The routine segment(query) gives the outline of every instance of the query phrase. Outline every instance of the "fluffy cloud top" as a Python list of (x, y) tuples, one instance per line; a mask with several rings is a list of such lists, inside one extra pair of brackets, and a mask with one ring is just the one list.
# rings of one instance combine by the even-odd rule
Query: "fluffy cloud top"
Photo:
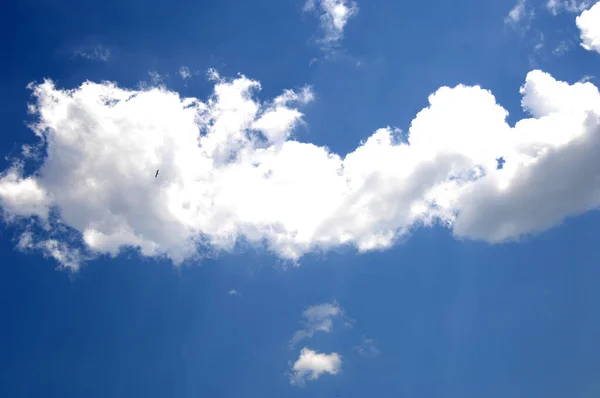
[(301, 350), (300, 355), (296, 362), (294, 364), (290, 373), (290, 383), (293, 385), (304, 386), (307, 380), (316, 380), (325, 373), (335, 375), (340, 371), (342, 362), (341, 356), (336, 353), (326, 354), (316, 352), (305, 347)]
[[(600, 149), (600, 94), (592, 82), (569, 84), (536, 69), (528, 74), (521, 89), (523, 107), (531, 116), (510, 127), (506, 122), (507, 111), (497, 104), (492, 93), (478, 86), (442, 87), (429, 97), (429, 106), (418, 113), (410, 126), (408, 140), (402, 140), (399, 131), (381, 127), (345, 157), (327, 149), (293, 139), (292, 132), (303, 120), (298, 107), (314, 98), (310, 89), (284, 91), (279, 97), (261, 103), (256, 97), (261, 84), (244, 76), (227, 81), (213, 71), (214, 93), (207, 101), (182, 97), (164, 87), (128, 90), (111, 83), (86, 82), (73, 89), (60, 89), (50, 80), (31, 86), (36, 101), (30, 108), (37, 120), (32, 127), (43, 143), (38, 149), (43, 165), (34, 173), (26, 176), (19, 162), (0, 175), (0, 205), (8, 222), (33, 217), (29, 247), (44, 250), (74, 269), (80, 259), (102, 254), (116, 255), (124, 247), (137, 247), (143, 256), (165, 256), (178, 263), (207, 251), (230, 250), (236, 243), (263, 244), (282, 259), (298, 260), (306, 252), (353, 244), (360, 252), (387, 248), (412, 228), (440, 223), (450, 227), (456, 237), (501, 242), (548, 229), (568, 217), (600, 206), (600, 165), (596, 155)], [(501, 169), (496, 166), (501, 156), (505, 162)]]
[(581, 46), (589, 51), (595, 51), (600, 53), (600, 1), (588, 10), (583, 11), (576, 19), (576, 24), (580, 31), (580, 36), (582, 41)]
[(343, 313), (342, 309), (335, 303), (326, 303), (310, 307), (303, 312), (303, 319), (305, 326), (303, 329), (297, 331), (292, 338), (291, 345), (293, 346), (303, 339), (312, 337), (315, 332), (321, 332), (330, 333), (333, 329), (333, 322), (334, 318), (341, 316)]
[(356, 3), (350, 0), (307, 0), (304, 7), (304, 11), (315, 11), (318, 5), (321, 12), (321, 24), (323, 31), (322, 43), (327, 46), (332, 45), (342, 39), (345, 26), (350, 18), (358, 12), (358, 7)]

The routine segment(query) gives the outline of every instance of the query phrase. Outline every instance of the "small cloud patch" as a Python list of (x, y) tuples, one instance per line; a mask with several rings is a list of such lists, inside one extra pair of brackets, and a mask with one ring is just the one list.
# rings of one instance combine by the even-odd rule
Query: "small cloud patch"
[(100, 45), (95, 46), (81, 47), (73, 50), (73, 55), (76, 57), (83, 58), (89, 60), (93, 60), (105, 62), (108, 62), (111, 57), (111, 53), (109, 48), (104, 47)]
[(379, 354), (379, 350), (376, 345), (374, 340), (372, 338), (364, 337), (363, 338), (362, 343), (354, 348), (363, 356), (368, 357), (374, 357), (378, 355)]
[(183, 66), (179, 69), (178, 73), (181, 78), (185, 80), (190, 78), (192, 77), (192, 73), (191, 72), (187, 66)]
[(504, 22), (509, 25), (524, 32), (529, 30), (532, 21), (535, 14), (533, 8), (527, 7), (526, 0), (518, 0), (515, 6), (511, 9), (506, 17), (505, 16)]
[(304, 328), (296, 331), (290, 343), (293, 348), (299, 341), (307, 338), (311, 338), (315, 333), (320, 332), (328, 333), (332, 332), (334, 325), (334, 320), (344, 315), (343, 312), (337, 303), (333, 302), (312, 306), (305, 310), (302, 315), (303, 318)]
[(307, 380), (317, 380), (324, 374), (336, 375), (341, 371), (342, 359), (340, 355), (334, 352), (329, 354), (320, 353), (305, 347), (301, 351), (299, 357), (293, 365), (291, 371), (288, 373), (290, 377), (290, 384), (302, 387), (305, 386)]
[(351, 17), (355, 16), (358, 12), (358, 6), (354, 1), (348, 0), (308, 0), (305, 4), (304, 11), (315, 12), (319, 12), (321, 22), (322, 36), (319, 42), (326, 50), (336, 46), (343, 37), (345, 27)]
[(590, 0), (549, 0), (546, 4), (547, 9), (555, 16), (564, 11), (571, 13), (579, 13), (585, 10), (590, 6), (591, 2)]

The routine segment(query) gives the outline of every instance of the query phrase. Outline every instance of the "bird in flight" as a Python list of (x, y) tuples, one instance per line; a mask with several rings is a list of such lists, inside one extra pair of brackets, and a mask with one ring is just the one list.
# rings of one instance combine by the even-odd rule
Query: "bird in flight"
[(157, 178), (159, 171), (159, 169), (157, 169), (156, 173), (155, 178)]

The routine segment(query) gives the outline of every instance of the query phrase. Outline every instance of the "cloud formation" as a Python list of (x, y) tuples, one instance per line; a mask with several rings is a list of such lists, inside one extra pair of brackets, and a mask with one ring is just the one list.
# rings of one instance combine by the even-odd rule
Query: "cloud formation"
[(320, 13), (321, 27), (323, 31), (323, 36), (319, 42), (326, 47), (335, 46), (343, 37), (344, 29), (350, 18), (358, 13), (358, 5), (353, 0), (307, 0), (304, 7), (304, 11), (315, 11), (319, 8)]
[(306, 338), (310, 338), (317, 332), (321, 332), (330, 333), (333, 329), (333, 320), (343, 315), (343, 311), (336, 302), (331, 303), (326, 303), (310, 307), (303, 312), (302, 316), (303, 318), (304, 328), (300, 330), (296, 331), (291, 341), (291, 347), (295, 346), (298, 342)]
[(589, 51), (594, 51), (600, 53), (600, 2), (597, 2), (594, 6), (589, 9), (582, 12), (576, 19), (576, 24), (580, 31), (580, 36), (582, 41), (581, 46)]
[(599, 207), (600, 189), (597, 183), (600, 167), (596, 154), (600, 149), (600, 93), (592, 82), (567, 84), (537, 69), (528, 73), (521, 89), (523, 109), (531, 115), (510, 127), (506, 122), (507, 111), (497, 104), (492, 93), (478, 86), (441, 87), (429, 97), (429, 106), (417, 113), (407, 134), (387, 127), (379, 129), (346, 156), (293, 138), (293, 130), (303, 123), (300, 107), (314, 99), (311, 89), (287, 90), (272, 100), (258, 101), (260, 83), (244, 76), (226, 80), (211, 70), (215, 86), (213, 95), (204, 102), (196, 98), (183, 98), (162, 86), (134, 90), (122, 88), (113, 83), (86, 82), (73, 89), (60, 89), (50, 80), (30, 85), (35, 101), (30, 107), (40, 145), (27, 149), (43, 160), (42, 166), (31, 175), (24, 174), (25, 157), (0, 174), (0, 206), (7, 223), (31, 219), (24, 233), (30, 233), (30, 248), (43, 248), (46, 242), (62, 242), (61, 253), (77, 252), (62, 264), (77, 269), (78, 261), (103, 254), (116, 255), (124, 248), (137, 248), (142, 256), (166, 256), (176, 264), (209, 253), (232, 249), (236, 244), (263, 245), (280, 258), (295, 261), (308, 252), (352, 244), (360, 252), (385, 249), (417, 226), (446, 225), (456, 237), (498, 243), (513, 240), (551, 228), (567, 218)]
[(341, 370), (342, 359), (340, 355), (336, 353), (325, 354), (316, 352), (305, 347), (301, 350), (300, 355), (296, 362), (293, 364), (290, 374), (290, 384), (298, 386), (304, 386), (307, 380), (316, 380), (321, 377), (324, 373), (335, 375)]

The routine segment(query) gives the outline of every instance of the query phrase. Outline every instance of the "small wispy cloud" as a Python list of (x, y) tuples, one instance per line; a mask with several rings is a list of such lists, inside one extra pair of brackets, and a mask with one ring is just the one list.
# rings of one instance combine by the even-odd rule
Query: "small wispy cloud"
[(354, 347), (360, 354), (366, 357), (373, 357), (378, 355), (379, 351), (377, 347), (376, 346), (375, 341), (371, 338), (363, 337), (362, 343), (359, 345)]
[(43, 256), (52, 258), (58, 262), (62, 267), (74, 271), (78, 270), (85, 257), (79, 250), (71, 248), (64, 243), (56, 239), (47, 239), (35, 241), (36, 239), (32, 233), (27, 231), (20, 235), (17, 245), (17, 249), (23, 252), (34, 250), (41, 252)]
[(165, 80), (170, 76), (167, 74), (161, 74), (154, 70), (150, 70), (146, 73), (148, 73), (149, 80), (141, 80), (138, 84), (139, 90), (145, 90), (150, 89), (156, 87), (166, 87)]
[(296, 331), (290, 343), (291, 347), (295, 346), (300, 341), (304, 339), (313, 337), (314, 334), (318, 332), (330, 333), (333, 329), (334, 325), (334, 319), (338, 318), (343, 316), (343, 311), (336, 302), (326, 303), (310, 307), (302, 313), (304, 328)]
[(571, 47), (570, 43), (566, 41), (561, 41), (552, 51), (552, 53), (556, 56), (561, 56), (568, 52)]
[(108, 62), (111, 56), (111, 53), (109, 48), (104, 47), (100, 45), (95, 46), (81, 47), (73, 50), (73, 54), (74, 56), (90, 60), (96, 60), (104, 62)]
[(539, 37), (535, 45), (534, 46), (534, 53), (538, 53), (542, 51), (546, 44), (545, 43), (545, 37), (543, 33), (540, 33)]
[(515, 6), (510, 10), (508, 14), (504, 19), (505, 24), (512, 26), (513, 28), (522, 30), (523, 32), (529, 30), (532, 21), (535, 14), (533, 8), (528, 8), (527, 5), (526, 0), (518, 0)]
[(546, 4), (547, 9), (555, 16), (564, 11), (571, 13), (579, 13), (587, 9), (592, 3), (590, 0), (549, 0)]
[(183, 66), (179, 69), (178, 73), (181, 77), (181, 78), (185, 80), (190, 78), (192, 77), (192, 73), (191, 72), (187, 66)]
[(159, 85), (163, 83), (164, 83), (165, 75), (162, 75), (157, 72), (153, 70), (147, 72), (150, 77), (150, 80), (152, 85)]
[(345, 27), (351, 17), (357, 14), (359, 9), (356, 3), (351, 0), (309, 0), (305, 3), (304, 10), (306, 12), (320, 12), (320, 16), (322, 33), (322, 37), (319, 41), (326, 50), (336, 46), (343, 37)]
[(233, 289), (229, 291), (228, 294), (233, 296), (237, 296), (241, 294), (237, 291), (238, 290)]
[(215, 82), (221, 81), (221, 77), (219, 73), (216, 69), (212, 68), (209, 68), (206, 74), (209, 81), (217, 81)]
[(290, 378), (290, 384), (301, 387), (305, 386), (307, 380), (316, 380), (326, 373), (333, 375), (338, 374), (341, 369), (342, 359), (338, 353), (323, 354), (305, 347), (301, 351), (299, 357), (293, 365), (291, 370), (288, 374)]
[(282, 94), (275, 98), (273, 102), (275, 106), (285, 106), (292, 103), (306, 104), (314, 100), (315, 96), (311, 86), (305, 86), (298, 90), (292, 90), (288, 89), (284, 90)]

